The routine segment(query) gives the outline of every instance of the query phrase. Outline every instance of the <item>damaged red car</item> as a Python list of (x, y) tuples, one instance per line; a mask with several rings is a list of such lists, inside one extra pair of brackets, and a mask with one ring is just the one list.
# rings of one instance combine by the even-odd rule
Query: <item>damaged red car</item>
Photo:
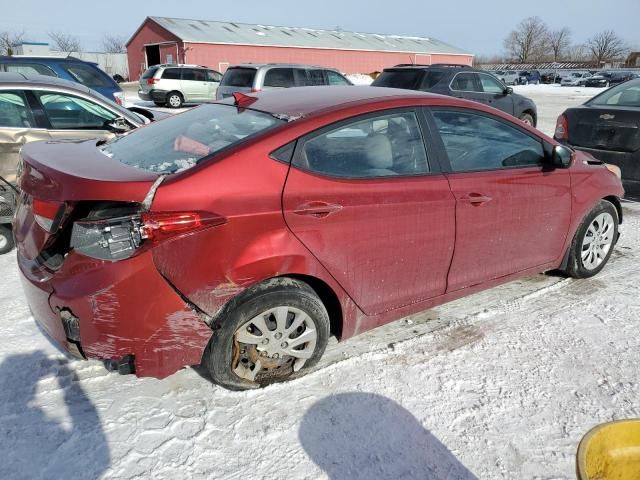
[(300, 375), (319, 361), (332, 334), (341, 340), (391, 321), (523, 276), (558, 268), (577, 279), (592, 276), (605, 266), (617, 241), (623, 191), (618, 172), (585, 153), (571, 150), (512, 117), (477, 103), (419, 92), (367, 87), (314, 87), (261, 92), (204, 105), (109, 141), (45, 142), (29, 144), (22, 151), (19, 204), (14, 226), (24, 290), (35, 318), (55, 341), (79, 357), (101, 359), (124, 373), (163, 378), (188, 365), (206, 365), (214, 381), (230, 389), (253, 388)]

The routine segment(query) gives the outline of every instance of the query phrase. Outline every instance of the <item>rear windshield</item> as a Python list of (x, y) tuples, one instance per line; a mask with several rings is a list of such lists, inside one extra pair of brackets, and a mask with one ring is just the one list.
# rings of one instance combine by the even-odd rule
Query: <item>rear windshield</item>
[(407, 70), (388, 70), (384, 71), (376, 78), (372, 84), (374, 86), (409, 89), (416, 89), (420, 88), (422, 77), (426, 73), (422, 70), (405, 69)]
[(144, 79), (148, 79), (153, 77), (157, 71), (158, 69), (158, 67), (154, 67), (146, 70), (143, 74), (141, 78)]
[(632, 107), (640, 107), (640, 81), (634, 81), (621, 84), (610, 89), (595, 97), (586, 103), (590, 105)]
[(102, 87), (113, 87), (113, 81), (96, 67), (82, 64), (72, 64), (62, 66), (77, 82), (82, 84), (91, 88)]
[(151, 124), (115, 139), (99, 148), (102, 153), (127, 165), (155, 172), (168, 174), (183, 171), (195, 165), (198, 161), (247, 138), (285, 122), (269, 114), (247, 109), (239, 109), (232, 105), (208, 104)]
[(256, 73), (256, 70), (252, 68), (230, 68), (225, 73), (220, 84), (222, 86), (247, 87), (252, 87), (254, 78)]

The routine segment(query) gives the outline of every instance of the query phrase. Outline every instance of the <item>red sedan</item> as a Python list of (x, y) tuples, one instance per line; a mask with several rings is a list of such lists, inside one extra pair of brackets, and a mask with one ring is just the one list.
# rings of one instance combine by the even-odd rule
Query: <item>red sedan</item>
[(24, 288), (35, 318), (56, 341), (80, 357), (102, 359), (122, 372), (162, 378), (187, 365), (206, 364), (214, 381), (232, 390), (261, 386), (302, 374), (319, 360), (331, 335), (344, 339), (393, 320), (520, 277), (557, 268), (576, 278), (590, 277), (603, 269), (617, 241), (623, 191), (617, 172), (587, 154), (570, 149), (506, 114), (482, 105), (448, 97), (395, 89), (360, 87), (314, 87), (261, 92), (203, 106), (153, 124), (107, 143), (97, 141), (32, 143), (23, 148), (20, 183), (22, 191), (14, 227)]

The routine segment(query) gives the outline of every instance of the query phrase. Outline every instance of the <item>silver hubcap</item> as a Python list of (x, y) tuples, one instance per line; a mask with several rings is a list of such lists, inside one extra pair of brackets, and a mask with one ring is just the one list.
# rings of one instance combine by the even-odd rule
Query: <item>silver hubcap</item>
[(281, 306), (263, 312), (241, 326), (235, 333), (235, 346), (233, 370), (237, 376), (254, 382), (259, 373), (267, 374), (270, 370), (276, 372), (295, 372), (301, 369), (314, 352), (317, 340), (317, 331), (313, 320), (303, 311), (293, 307)]
[(1, 249), (5, 248), (8, 244), (8, 240), (4, 235), (0, 234), (0, 249)]
[(181, 101), (179, 96), (175, 95), (173, 95), (169, 98), (169, 102), (171, 106), (176, 107), (180, 106)]
[(581, 257), (583, 265), (587, 270), (592, 270), (600, 266), (605, 259), (613, 243), (615, 226), (613, 216), (608, 213), (601, 213), (590, 224), (583, 239), (582, 246)]
[(528, 117), (524, 117), (522, 120), (525, 124), (530, 125), (532, 126), (532, 122), (530, 118)]

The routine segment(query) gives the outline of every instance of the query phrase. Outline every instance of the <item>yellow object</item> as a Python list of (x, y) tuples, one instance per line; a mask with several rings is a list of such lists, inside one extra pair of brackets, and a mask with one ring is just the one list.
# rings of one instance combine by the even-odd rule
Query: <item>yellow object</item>
[(605, 164), (607, 169), (613, 173), (620, 179), (622, 178), (621, 170), (618, 166), (611, 164)]
[(579, 445), (577, 455), (577, 472), (579, 480), (640, 480), (640, 419), (611, 422), (596, 426), (585, 435)]

